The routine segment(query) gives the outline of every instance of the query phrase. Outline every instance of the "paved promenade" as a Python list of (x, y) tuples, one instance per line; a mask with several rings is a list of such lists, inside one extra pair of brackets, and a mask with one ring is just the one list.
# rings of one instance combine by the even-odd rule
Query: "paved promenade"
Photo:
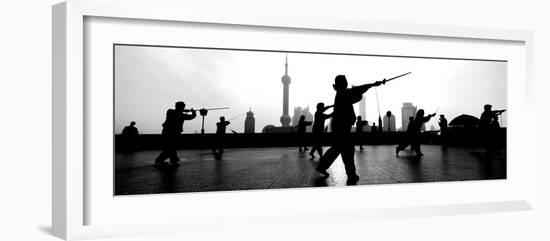
[(506, 158), (504, 150), (495, 151), (489, 159), (482, 149), (471, 150), (467, 148), (460, 148), (423, 145), (422, 150), (424, 154), (421, 158), (415, 157), (408, 149), (400, 153), (400, 157), (395, 157), (395, 145), (381, 145), (379, 146), (365, 146), (365, 150), (359, 152), (358, 147), (355, 156), (357, 169), (360, 179), (357, 183), (348, 183), (340, 156), (328, 171), (331, 177), (324, 178), (314, 170), (319, 158), (312, 160), (307, 153), (299, 153), (297, 148), (226, 149), (222, 160), (215, 160), (210, 150), (179, 150), (179, 156), (182, 161), (178, 167), (154, 167), (153, 161), (160, 151), (142, 151), (115, 155), (115, 195), (189, 192), (286, 188), (378, 184), (478, 180), (506, 178)]

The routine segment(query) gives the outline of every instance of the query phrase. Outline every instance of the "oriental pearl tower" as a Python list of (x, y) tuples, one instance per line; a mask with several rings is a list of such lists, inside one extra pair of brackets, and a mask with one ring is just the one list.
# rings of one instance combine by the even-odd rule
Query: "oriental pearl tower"
[(290, 125), (291, 119), (288, 112), (289, 112), (289, 84), (291, 83), (291, 79), (288, 75), (288, 58), (286, 55), (285, 60), (285, 72), (284, 76), (282, 76), (281, 80), (283, 84), (283, 113), (281, 117), (280, 116), (280, 121), (283, 127), (287, 127)]

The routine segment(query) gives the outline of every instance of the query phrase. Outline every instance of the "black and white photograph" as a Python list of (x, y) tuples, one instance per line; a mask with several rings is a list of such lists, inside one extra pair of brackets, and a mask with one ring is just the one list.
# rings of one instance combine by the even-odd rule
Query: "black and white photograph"
[(550, 72), (546, 68), (550, 59), (550, 15), (545, 1), (378, 1), (242, 0), (224, 1), (24, 0), (6, 2), (2, 9), (2, 88), (2, 171), (1, 240), (134, 240), (138, 241), (211, 240), (267, 241), (298, 240), (332, 241), (337, 240), (495, 240), (500, 241), (549, 240), (550, 207), (548, 146), (550, 111)]
[(506, 179), (506, 110), (507, 62), (503, 60), (438, 58), (425, 56), (402, 56), (338, 53), (296, 52), (272, 50), (207, 48), (196, 47), (114, 44), (114, 161), (115, 195), (270, 189), (312, 187)]

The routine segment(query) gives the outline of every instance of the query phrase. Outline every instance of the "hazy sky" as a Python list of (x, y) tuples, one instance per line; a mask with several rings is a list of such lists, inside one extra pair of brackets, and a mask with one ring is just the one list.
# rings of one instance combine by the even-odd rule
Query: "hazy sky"
[[(256, 132), (260, 132), (265, 125), (272, 124), (280, 127), (279, 119), (282, 113), (282, 87), (281, 78), (284, 73), (285, 52), (271, 52), (128, 46), (115, 46), (115, 132), (119, 133), (130, 121), (136, 121), (140, 133), (160, 133), (167, 108), (173, 108), (176, 101), (184, 101), (188, 108), (198, 108), (231, 107), (227, 110), (209, 112), (205, 120), (206, 133), (215, 132), (215, 124), (221, 115), (228, 119), (241, 115), (251, 107), (256, 119)], [(479, 117), (486, 103), (492, 104), (494, 109), (506, 108), (506, 63), (485, 61), (428, 59), (397, 57), (385, 57), (292, 53), (288, 53), (289, 75), (291, 79), (290, 90), (289, 113), (292, 117), (294, 106), (309, 107), (313, 112), (317, 103), (333, 104), (335, 92), (332, 87), (335, 75), (345, 74), (350, 86), (377, 81), (411, 71), (410, 75), (395, 80), (377, 88), (381, 115), (389, 110), (396, 115), (397, 128), (401, 128), (401, 108), (403, 102), (410, 102), (429, 113), (439, 108), (439, 113), (446, 115), (448, 121), (463, 113)], [(365, 93), (367, 121), (375, 121), (379, 118), (374, 88)], [(195, 120), (186, 121), (183, 128), (185, 133), (201, 132), (201, 119), (199, 115)], [(238, 132), (243, 132), (245, 117), (241, 116), (233, 121), (229, 127)], [(433, 118), (425, 127), (437, 126), (437, 118)], [(356, 114), (360, 114), (357, 103)]]

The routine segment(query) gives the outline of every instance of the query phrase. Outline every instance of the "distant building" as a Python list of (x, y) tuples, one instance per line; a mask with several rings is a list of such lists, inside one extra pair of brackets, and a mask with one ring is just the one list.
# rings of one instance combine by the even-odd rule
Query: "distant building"
[(382, 132), (382, 125), (383, 125), (382, 121), (382, 117), (380, 116), (379, 115), (378, 122), (377, 132)]
[(280, 121), (283, 127), (288, 127), (290, 124), (291, 119), (288, 113), (289, 105), (289, 86), (291, 82), (291, 78), (288, 74), (288, 59), (289, 58), (285, 57), (285, 74), (282, 76), (281, 81), (283, 85), (283, 113), (281, 117), (280, 116)]
[(282, 127), (277, 127), (273, 125), (267, 125), (262, 129), (262, 133), (293, 133), (295, 128), (290, 126)]
[[(359, 117), (360, 115), (363, 121), (367, 120), (366, 115), (366, 103), (365, 96), (363, 95), (361, 100), (359, 103)], [(370, 128), (367, 123), (367, 125), (363, 127), (363, 132), (370, 132)], [(356, 132), (355, 127), (353, 127), (352, 130), (352, 132)]]
[[(312, 113), (310, 112), (309, 107), (304, 108), (302, 112), (302, 115), (305, 116), (305, 121), (312, 122), (314, 121), (314, 117)], [(311, 132), (312, 130), (312, 125), (306, 127), (306, 132)]]
[(436, 131), (436, 127), (433, 125), (430, 126), (430, 131)]
[(401, 109), (402, 113), (401, 118), (402, 122), (402, 126), (401, 128), (402, 130), (406, 130), (406, 128), (408, 125), (409, 121), (409, 117), (415, 117), (417, 111), (417, 107), (415, 106), (410, 102), (404, 102), (402, 107)]
[(301, 116), (303, 111), (302, 107), (295, 107), (294, 109), (294, 113), (292, 119), (291, 126), (297, 126), (299, 122), (300, 116)]
[(382, 117), (383, 121), (383, 126), (382, 131), (385, 132), (392, 132), (396, 131), (396, 124), (395, 115), (394, 115), (389, 111)]
[(244, 125), (244, 133), (255, 133), (255, 122), (254, 113), (253, 113), (250, 108), (249, 112), (246, 113), (246, 117)]
[(274, 132), (275, 129), (279, 129), (273, 125), (267, 125), (262, 129), (262, 133), (270, 133)]
[[(292, 125), (293, 127), (297, 127), (299, 122), (299, 120), (302, 115), (305, 117), (305, 121), (313, 122), (314, 118), (313, 114), (309, 111), (309, 106), (305, 108), (299, 107), (295, 107), (294, 110), (294, 114), (292, 118)], [(308, 126), (307, 128), (306, 126), (306, 132), (311, 132), (312, 130), (312, 126)]]
[(280, 116), (280, 121), (282, 126), (277, 127), (273, 125), (267, 125), (262, 129), (262, 133), (290, 133), (294, 131), (294, 127), (290, 125), (292, 120), (289, 114), (289, 86), (291, 82), (291, 78), (288, 74), (288, 59), (286, 56), (285, 61), (285, 72), (281, 79), (283, 86), (283, 112), (281, 118)]
[(364, 120), (368, 119), (366, 117), (366, 102), (365, 97), (363, 94), (361, 101), (359, 103), (359, 114), (362, 118)]

